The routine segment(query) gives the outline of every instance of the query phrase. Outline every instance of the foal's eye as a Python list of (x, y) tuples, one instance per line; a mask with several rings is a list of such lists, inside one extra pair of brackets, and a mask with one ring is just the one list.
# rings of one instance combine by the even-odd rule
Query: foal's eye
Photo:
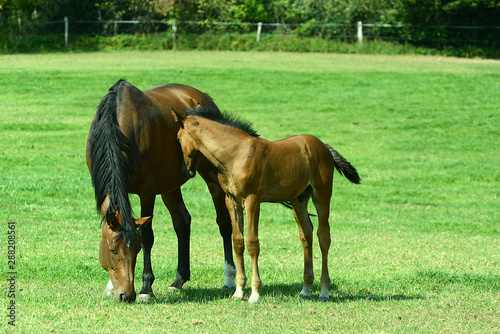
[(196, 126), (200, 124), (199, 123), (197, 120), (195, 123), (192, 124)]

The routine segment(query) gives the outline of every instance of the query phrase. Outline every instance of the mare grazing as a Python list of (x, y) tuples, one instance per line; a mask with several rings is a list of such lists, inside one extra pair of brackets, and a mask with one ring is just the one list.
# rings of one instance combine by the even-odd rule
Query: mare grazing
[(258, 137), (251, 124), (242, 122), (237, 119), (201, 109), (179, 113), (174, 107), (172, 114), (181, 127), (177, 136), (182, 148), (185, 165), (183, 171), (193, 178), (200, 163), (205, 157), (217, 168), (219, 181), (226, 195), (226, 203), (233, 225), (233, 241), (236, 258), (236, 290), (232, 298), (242, 299), (246, 280), (244, 265), (243, 209), (246, 209), (247, 227), (246, 245), (252, 262), (252, 274), (250, 303), (258, 303), (260, 290), (262, 283), (259, 276), (258, 264), (259, 248), (258, 230), (260, 202), (289, 202), (293, 209), (304, 251), (304, 284), (300, 296), (309, 298), (314, 278), (313, 270), (312, 241), (313, 227), (307, 209), (308, 202), (311, 196), (318, 215), (319, 225), (317, 233), (322, 254), (322, 267), (320, 301), (329, 300), (329, 288), (331, 283), (328, 271), (328, 253), (331, 241), (330, 236), (329, 215), (334, 169), (353, 183), (359, 184), (360, 178), (355, 168), (330, 146), (311, 135), (299, 135), (272, 142)]
[[(127, 301), (132, 302), (137, 298), (134, 286), (134, 274), (137, 255), (142, 246), (144, 256), (143, 285), (139, 295), (139, 300), (146, 301), (154, 297), (152, 286), (154, 279), (151, 263), (151, 251), (154, 241), (152, 218), (156, 195), (160, 194), (171, 216), (178, 241), (178, 264), (176, 277), (170, 288), (179, 289), (190, 279), (190, 231), (191, 217), (184, 204), (180, 188), (189, 178), (181, 173), (183, 162), (182, 151), (175, 138), (179, 128), (170, 111), (173, 107), (182, 114), (187, 109), (202, 107), (211, 113), (220, 114), (219, 110), (209, 96), (191, 87), (178, 84), (163, 85), (142, 91), (125, 81), (119, 79), (101, 100), (91, 126), (87, 142), (86, 159), (94, 187), (98, 211), (103, 214), (102, 235), (99, 256), (101, 266), (109, 272), (110, 280), (107, 288), (113, 290), (117, 302)], [(224, 244), (226, 287), (234, 287), (235, 268), (232, 255), (230, 217), (225, 205), (225, 199), (217, 178), (217, 170), (205, 159), (200, 159), (198, 170), (210, 189), (217, 214), (217, 221)], [(129, 193), (138, 194), (140, 201), (142, 218), (133, 219)]]

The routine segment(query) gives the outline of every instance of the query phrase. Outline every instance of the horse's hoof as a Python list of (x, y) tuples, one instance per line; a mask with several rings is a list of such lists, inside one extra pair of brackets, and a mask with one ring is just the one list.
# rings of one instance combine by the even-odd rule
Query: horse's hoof
[(153, 301), (154, 301), (155, 297), (153, 293), (153, 295), (147, 294), (139, 294), (137, 297), (137, 302), (140, 303), (149, 303)]
[(249, 299), (248, 304), (252, 305), (259, 304), (259, 300), (250, 300)]
[(243, 298), (244, 294), (242, 289), (236, 289), (236, 290), (233, 295), (232, 298), (235, 300), (243, 300)]
[(222, 289), (224, 290), (228, 290), (235, 289), (235, 286), (233, 286), (223, 285)]
[(180, 289), (174, 286), (169, 286), (167, 291), (170, 293), (180, 292), (183, 289)]
[(329, 297), (321, 297), (320, 295), (319, 300), (321, 302), (328, 302), (329, 301)]
[(304, 298), (310, 298), (311, 296), (311, 294), (310, 289), (302, 289), (302, 290), (299, 295), (299, 297)]

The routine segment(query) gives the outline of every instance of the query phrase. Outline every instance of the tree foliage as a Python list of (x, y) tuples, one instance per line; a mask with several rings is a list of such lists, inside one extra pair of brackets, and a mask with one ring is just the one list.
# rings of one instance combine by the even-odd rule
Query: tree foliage
[(9, 25), (14, 26), (20, 22), (60, 20), (66, 15), (71, 20), (136, 20), (147, 21), (176, 19), (180, 21), (193, 21), (208, 24), (215, 22), (255, 22), (288, 23), (302, 35), (312, 34), (329, 37), (328, 31), (317, 28), (319, 23), (337, 23), (354, 25), (358, 21), (369, 23), (406, 25), (410, 27), (397, 31), (380, 33), (422, 44), (428, 43), (441, 46), (464, 37), (465, 31), (449, 27), (475, 26), (479, 28), (472, 33), (484, 43), (498, 45), (499, 29), (481, 30), (485, 27), (500, 27), (500, 0), (309, 0), (116, 0), (0, 0), (0, 29)]

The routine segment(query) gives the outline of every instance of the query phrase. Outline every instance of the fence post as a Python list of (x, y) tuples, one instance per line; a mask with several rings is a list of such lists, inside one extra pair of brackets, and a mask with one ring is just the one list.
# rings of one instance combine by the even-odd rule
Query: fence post
[(256, 41), (259, 42), (260, 42), (261, 33), (262, 29), (262, 22), (258, 22), (257, 35)]
[(357, 24), (357, 39), (359, 44), (362, 45), (363, 43), (363, 32), (362, 21), (358, 21)]
[(68, 18), (66, 15), (64, 18), (65, 34), (64, 33), (65, 39), (65, 46), (67, 50), (69, 47), (69, 23)]
[(172, 29), (173, 45), (175, 49), (176, 44), (176, 40), (177, 26), (177, 21), (178, 20), (174, 19), (173, 18)]

